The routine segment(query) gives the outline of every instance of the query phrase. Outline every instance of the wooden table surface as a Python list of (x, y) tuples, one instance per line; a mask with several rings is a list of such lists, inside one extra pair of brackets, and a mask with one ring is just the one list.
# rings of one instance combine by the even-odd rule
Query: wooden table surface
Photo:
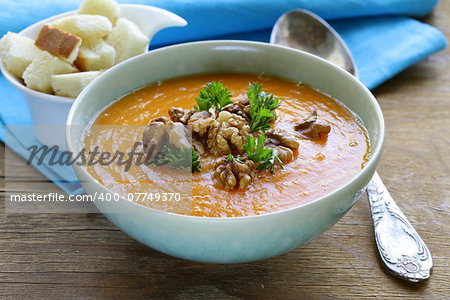
[[(392, 277), (384, 271), (377, 256), (367, 198), (363, 197), (340, 222), (320, 237), (304, 246), (278, 257), (258, 262), (234, 265), (212, 265), (190, 262), (165, 255), (138, 243), (120, 231), (100, 214), (0, 214), (0, 299), (55, 299), (78, 298), (88, 299), (109, 298), (125, 299), (134, 298), (168, 298), (173, 299), (200, 298), (225, 299), (252, 298), (270, 299), (377, 298), (405, 298), (450, 299), (450, 48), (410, 68), (374, 91), (386, 118), (387, 136), (379, 171), (394, 198), (427, 244), (433, 256), (435, 266), (430, 280), (419, 284), (409, 284)], [(438, 28), (450, 37), (450, 1), (441, 1), (434, 14), (424, 20)], [(13, 175), (24, 179), (23, 191), (31, 191), (45, 179), (31, 167), (19, 167)], [(5, 193), (2, 187), (0, 207), (4, 209)], [(16, 157), (9, 163), (23, 165), (21, 158)], [(3, 166), (5, 149), (1, 144), (0, 149)], [(4, 167), (2, 168), (0, 181), (4, 183)]]

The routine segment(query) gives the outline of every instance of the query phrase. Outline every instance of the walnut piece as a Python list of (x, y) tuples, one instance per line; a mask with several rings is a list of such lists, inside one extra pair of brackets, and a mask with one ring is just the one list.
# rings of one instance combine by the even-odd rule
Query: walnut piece
[(266, 132), (267, 140), (267, 147), (273, 149), (275, 153), (282, 162), (286, 163), (293, 160), (294, 156), (293, 150), (297, 150), (299, 147), (299, 142), (296, 136), (290, 132), (284, 129), (276, 127)]
[(194, 139), (203, 144), (206, 151), (216, 155), (226, 155), (231, 153), (242, 154), (244, 153), (244, 148), (245, 140), (249, 135), (249, 127), (245, 119), (238, 115), (225, 111), (223, 111), (217, 114), (213, 111), (203, 111), (192, 114), (188, 121), (188, 125), (192, 131)]
[(144, 151), (149, 161), (153, 160), (162, 149), (164, 145), (171, 145), (178, 149), (185, 148), (190, 148), (191, 144), (187, 128), (182, 123), (169, 121), (166, 117), (160, 117), (155, 119), (148, 125), (144, 131), (142, 140), (143, 142)]
[[(247, 95), (243, 94), (242, 94), (237, 97), (237, 100), (232, 103), (229, 104), (222, 109), (222, 111), (227, 111), (234, 114), (238, 115), (242, 117), (249, 123), (251, 122), (250, 108), (250, 102)], [(277, 114), (276, 111), (273, 111), (274, 118), (269, 122), (270, 124), (274, 123), (277, 118)]]
[(179, 122), (185, 125), (187, 125), (188, 122), (190, 118), (196, 111), (192, 109), (193, 110), (187, 110), (180, 108), (175, 107), (171, 107), (169, 110), (169, 116), (171, 121), (175, 122)]
[(192, 146), (194, 150), (195, 151), (200, 155), (204, 155), (206, 152), (205, 148), (201, 142), (195, 139), (192, 139)]
[(160, 151), (161, 151), (164, 144), (167, 143), (167, 138), (165, 124), (168, 119), (161, 117), (154, 120), (145, 128), (142, 141), (143, 141), (144, 152), (149, 160), (153, 160)]
[(288, 131), (284, 129), (275, 127), (266, 132), (266, 136), (272, 144), (284, 146), (292, 150), (297, 150), (299, 147), (299, 142), (296, 136)]
[(249, 159), (243, 158), (239, 161), (235, 159), (221, 158), (217, 162), (214, 168), (213, 178), (218, 184), (225, 189), (229, 190), (238, 189), (244, 189), (251, 184), (256, 177), (257, 176), (255, 163)]
[(226, 155), (232, 153), (242, 154), (245, 152), (244, 145), (249, 134), (250, 129), (245, 119), (238, 115), (225, 111), (223, 111), (218, 114), (216, 121), (218, 122), (219, 126), (211, 129), (208, 133), (206, 144), (211, 153), (218, 155)]
[(317, 111), (315, 109), (310, 115), (303, 120), (303, 122), (299, 123), (294, 126), (294, 129), (304, 136), (310, 139), (320, 139), (322, 134), (328, 134), (331, 130), (331, 125), (327, 123), (322, 121), (318, 121)]
[(242, 94), (238, 96), (237, 101), (234, 101), (234, 102), (227, 105), (221, 110), (223, 111), (227, 111), (233, 114), (234, 114), (238, 115), (242, 117), (249, 123), (251, 119), (250, 114), (250, 105), (249, 100), (247, 96), (243, 94)]
[(219, 125), (217, 121), (215, 119), (215, 114), (205, 111), (198, 111), (200, 112), (195, 112), (189, 119), (187, 123), (191, 130), (192, 130), (192, 134), (196, 136), (196, 138), (203, 139), (201, 140), (206, 139), (208, 132), (211, 128), (218, 127)]
[(176, 148), (180, 149), (187, 148), (191, 148), (191, 143), (189, 140), (189, 135), (186, 126), (179, 122), (176, 122), (172, 123), (170, 120), (166, 125), (167, 129), (167, 133), (169, 137), (169, 143), (175, 147)]
[(274, 150), (275, 155), (280, 159), (282, 163), (286, 163), (292, 161), (294, 157), (294, 155), (293, 151), (289, 148), (284, 146), (278, 145), (268, 144), (270, 145), (266, 146)]

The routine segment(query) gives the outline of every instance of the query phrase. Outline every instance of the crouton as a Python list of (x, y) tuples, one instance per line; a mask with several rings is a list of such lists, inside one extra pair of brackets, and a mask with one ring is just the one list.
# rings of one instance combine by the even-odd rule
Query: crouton
[(42, 50), (48, 51), (50, 53), (72, 64), (77, 57), (82, 40), (78, 37), (72, 34), (63, 31), (57, 28), (53, 28), (45, 25), (41, 28), (38, 37), (35, 42), (35, 45)]
[(83, 42), (79, 52), (78, 57), (74, 63), (77, 68), (82, 71), (96, 71), (109, 68), (113, 66), (115, 61), (116, 53), (115, 49), (110, 45), (106, 43), (103, 39), (99, 39), (90, 43)]
[(52, 75), (51, 78), (51, 85), (55, 94), (59, 96), (70, 97), (76, 98), (79, 94), (87, 85), (102, 73), (99, 71), (92, 71), (88, 72), (83, 72), (70, 74)]
[(22, 77), (24, 71), (32, 61), (36, 57), (40, 51), (34, 44), (34, 41), (31, 39), (12, 32), (8, 32), (0, 41), (0, 56), (5, 67), (10, 73), (18, 77)]
[(115, 48), (116, 52), (116, 56), (115, 63), (119, 63), (129, 58), (137, 55), (142, 53), (146, 51), (149, 41), (148, 37), (143, 34), (137, 25), (127, 19), (123, 18), (119, 18), (117, 22), (110, 35), (108, 36), (106, 41)]
[(112, 30), (112, 25), (110, 21), (106, 17), (97, 15), (71, 15), (56, 20), (49, 26), (60, 29), (66, 32), (70, 33), (79, 37), (84, 41), (94, 41), (97, 39), (107, 36)]
[(101, 15), (107, 17), (113, 25), (115, 24), (120, 15), (120, 8), (118, 3), (112, 0), (84, 0), (80, 7), (79, 6), (78, 14), (95, 15)]
[(78, 70), (74, 67), (68, 63), (49, 53), (45, 51), (41, 51), (33, 60), (29, 66), (25, 70), (23, 74), (23, 78), (26, 86), (32, 89), (46, 93), (53, 93), (53, 90), (51, 86), (51, 75), (56, 74), (63, 74), (77, 72)]
[(6, 55), (9, 50), (11, 43), (13, 40), (15, 36), (20, 36), (16, 33), (10, 32), (7, 32), (0, 40), (0, 57)]

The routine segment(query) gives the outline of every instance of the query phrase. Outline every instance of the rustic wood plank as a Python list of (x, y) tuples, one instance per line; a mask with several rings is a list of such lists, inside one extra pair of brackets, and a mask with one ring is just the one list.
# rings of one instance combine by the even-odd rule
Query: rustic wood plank
[[(450, 297), (450, 226), (449, 222), (450, 206), (450, 134), (450, 50), (446, 50), (412, 67), (374, 91), (384, 111), (387, 128), (387, 136), (384, 153), (379, 170), (386, 184), (402, 209), (427, 243), (433, 255), (435, 266), (431, 279), (422, 284), (408, 284), (392, 277), (384, 271), (377, 256), (367, 200), (364, 196), (339, 223), (317, 239), (300, 248), (278, 257), (253, 263), (234, 265), (212, 265), (195, 263), (170, 257), (138, 243), (120, 231), (99, 214), (0, 214), (0, 299), (53, 299), (76, 298), (90, 299), (109, 298), (163, 298), (184, 299), (189, 298), (240, 299), (244, 298), (273, 299), (325, 298), (330, 299), (360, 299), (376, 297), (382, 299), (410, 299), (414, 298), (443, 299)], [(24, 167), (22, 159), (13, 155), (9, 164), (16, 167), (8, 176), (28, 182), (17, 190), (34, 191), (48, 180), (31, 167)], [(425, 19), (450, 37), (450, 3), (442, 1), (433, 15)], [(5, 202), (4, 145), (0, 145), (0, 210), (4, 210)]]

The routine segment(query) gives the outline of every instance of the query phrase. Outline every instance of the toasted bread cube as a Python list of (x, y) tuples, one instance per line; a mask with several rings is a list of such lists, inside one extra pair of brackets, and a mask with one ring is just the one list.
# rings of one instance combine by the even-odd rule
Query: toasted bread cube
[(66, 32), (70, 33), (79, 37), (84, 41), (94, 41), (100, 38), (107, 36), (112, 30), (112, 25), (110, 21), (106, 17), (97, 15), (71, 15), (56, 20), (49, 26), (60, 29)]
[(34, 59), (31, 63), (25, 70), (23, 74), (23, 78), (26, 85), (28, 87), (35, 90), (50, 94), (54, 92), (51, 86), (51, 76), (55, 74), (63, 74), (77, 72), (78, 70), (70, 64), (49, 53), (45, 51), (41, 51)]
[(70, 74), (52, 75), (51, 78), (51, 84), (54, 91), (56, 95), (60, 96), (76, 98), (87, 85), (101, 74), (103, 72), (97, 71), (91, 71), (87, 72), (82, 72)]
[(12, 42), (14, 41), (15, 37), (16, 37), (20, 36), (16, 33), (11, 32), (7, 32), (0, 40), (0, 57), (7, 55), (7, 51), (8, 52)]
[(56, 28), (49, 27), (48, 25), (44, 25), (41, 29), (39, 33), (38, 37), (35, 42), (35, 45), (42, 50), (48, 51), (50, 53), (72, 64), (77, 57), (82, 40), (79, 37)]
[(104, 16), (108, 18), (112, 24), (115, 24), (120, 15), (120, 7), (118, 3), (112, 0), (84, 0), (80, 7), (79, 6), (78, 14), (96, 15), (100, 15)]
[(109, 68), (113, 66), (115, 61), (116, 52), (114, 48), (110, 45), (106, 43), (103, 39), (99, 39), (96, 41), (91, 43), (87, 43), (83, 42), (79, 52), (78, 58), (76, 59), (74, 64), (79, 70), (83, 71), (96, 71)]
[(116, 57), (115, 64), (119, 63), (129, 58), (145, 52), (147, 48), (149, 41), (148, 37), (143, 34), (137, 25), (125, 18), (119, 18), (113, 30), (107, 39), (107, 42), (115, 48), (116, 52)]
[(0, 41), (0, 57), (2, 57), (2, 61), (6, 69), (14, 75), (18, 77), (22, 77), (24, 71), (37, 55), (41, 51), (34, 45), (34, 41), (31, 39), (12, 32), (8, 32)]

